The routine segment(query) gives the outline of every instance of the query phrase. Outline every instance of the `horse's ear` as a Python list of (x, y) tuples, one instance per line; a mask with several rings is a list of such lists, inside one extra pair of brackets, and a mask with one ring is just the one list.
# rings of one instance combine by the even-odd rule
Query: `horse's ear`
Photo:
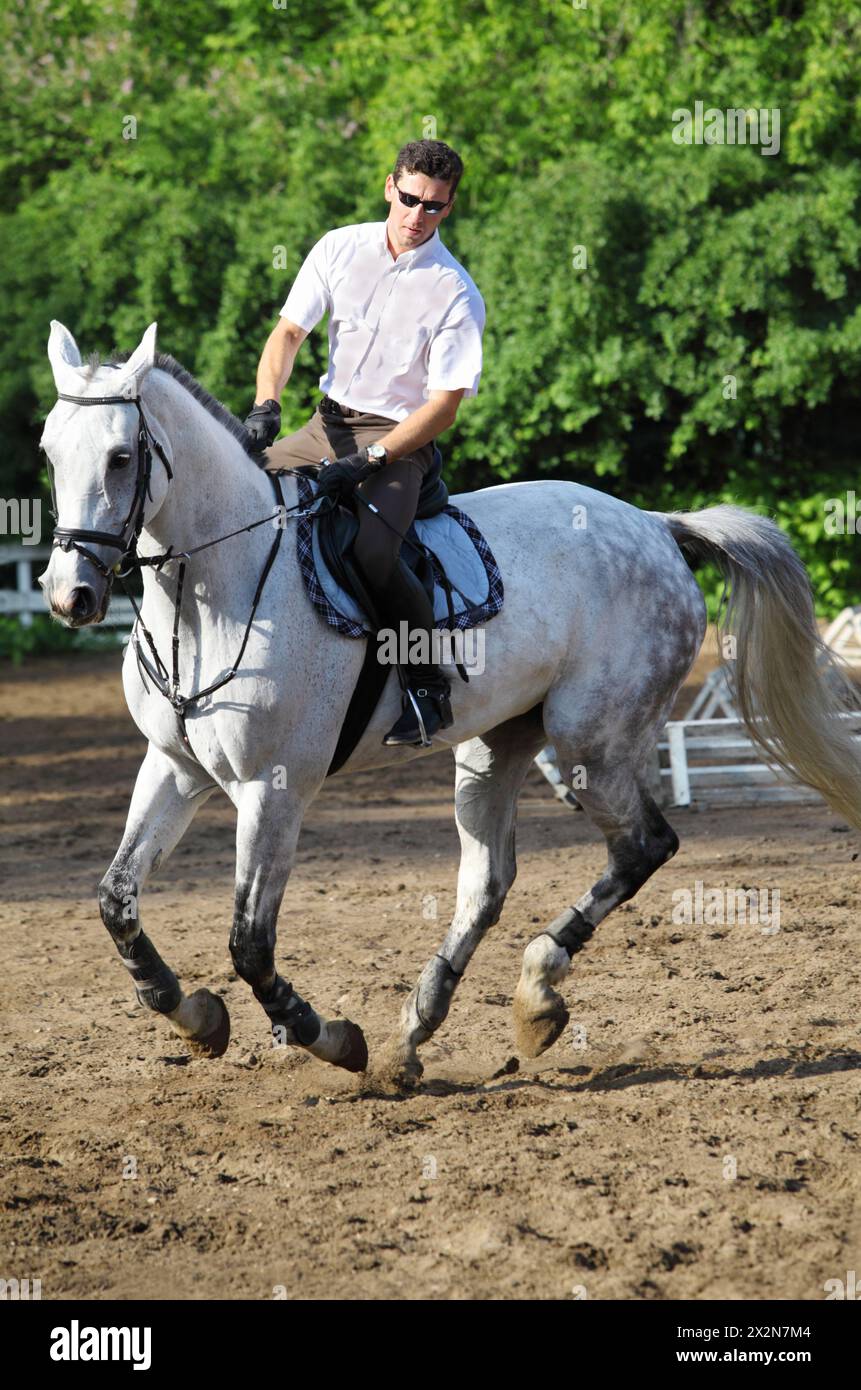
[(81, 382), (78, 372), (82, 365), (81, 356), (74, 338), (67, 328), (60, 321), (52, 320), (47, 350), (57, 389), (72, 394), (80, 392)]
[(138, 346), (123, 366), (122, 386), (119, 394), (128, 395), (138, 395), (142, 383), (155, 362), (157, 322), (149, 324)]

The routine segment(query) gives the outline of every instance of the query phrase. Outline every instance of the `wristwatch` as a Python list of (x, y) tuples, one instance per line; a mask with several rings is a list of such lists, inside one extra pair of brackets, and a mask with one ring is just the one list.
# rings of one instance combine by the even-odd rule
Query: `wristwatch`
[(376, 470), (383, 467), (386, 463), (388, 458), (386, 449), (380, 444), (374, 444), (366, 448), (367, 461), (372, 464)]

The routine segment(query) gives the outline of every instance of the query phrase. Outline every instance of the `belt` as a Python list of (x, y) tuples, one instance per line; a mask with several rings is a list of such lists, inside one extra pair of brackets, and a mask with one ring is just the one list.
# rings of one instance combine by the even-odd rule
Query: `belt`
[(343, 405), (325, 395), (321, 400), (319, 408), (322, 413), (338, 414), (344, 417), (354, 417), (365, 413)]

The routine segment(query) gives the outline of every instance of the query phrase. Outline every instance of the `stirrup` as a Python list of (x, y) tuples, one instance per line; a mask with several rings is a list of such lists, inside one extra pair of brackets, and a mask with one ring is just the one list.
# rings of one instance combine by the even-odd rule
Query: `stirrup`
[[(414, 691), (408, 684), (405, 691), (401, 715), (382, 742), (387, 746), (432, 747), (432, 735), (452, 725), (453, 719), (449, 698), (450, 686), (446, 679), (435, 685), (418, 686)], [(433, 704), (428, 712), (432, 722), (430, 731), (420, 703), (421, 699), (432, 700)]]
[(425, 697), (428, 693), (427, 689), (414, 692), (407, 686), (406, 694), (415, 714), (419, 729), (421, 742), (421, 746), (426, 747), (431, 746), (431, 739), (428, 737), (418, 698), (420, 695)]

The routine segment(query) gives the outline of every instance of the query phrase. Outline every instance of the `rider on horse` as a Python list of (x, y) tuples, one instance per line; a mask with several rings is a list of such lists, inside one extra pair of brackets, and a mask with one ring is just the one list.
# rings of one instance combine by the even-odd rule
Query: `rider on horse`
[[(272, 470), (323, 461), (318, 480), (321, 494), (337, 499), (358, 491), (378, 512), (359, 505), (354, 555), (383, 620), (397, 632), (406, 619), (412, 648), (419, 633), (427, 632), (427, 652), (434, 623), (431, 604), (419, 580), (398, 561), (402, 537), (414, 519), (422, 480), (433, 463), (435, 438), (453, 424), (462, 397), (476, 394), (482, 363), (481, 339), (485, 318), (484, 302), (472, 279), (441, 242), (437, 227), (452, 209), (463, 166), (457, 153), (441, 141), (423, 140), (403, 146), (385, 183), (388, 221), (344, 226), (328, 232), (313, 248), (302, 265), (259, 362), (255, 406), (244, 423), (262, 450), (273, 443), (281, 424), (279, 398), (291, 374), (299, 345), (328, 311), (329, 363), (319, 384), (324, 395), (309, 423), (269, 448), (266, 466)], [(410, 663), (406, 679), (428, 736), (451, 724), (448, 681), (439, 666)], [(383, 741), (387, 744), (421, 744), (421, 731), (412, 701), (405, 696), (403, 712)]]

